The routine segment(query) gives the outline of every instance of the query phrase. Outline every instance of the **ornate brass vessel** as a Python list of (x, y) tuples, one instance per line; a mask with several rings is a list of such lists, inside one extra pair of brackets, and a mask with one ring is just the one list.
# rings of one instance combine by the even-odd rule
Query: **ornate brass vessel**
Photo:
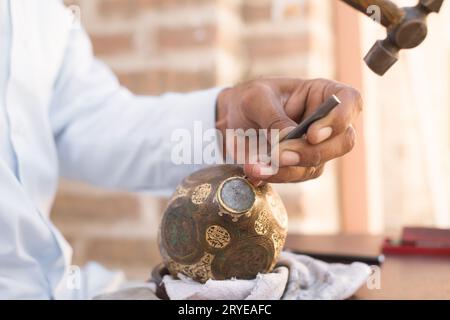
[(201, 170), (184, 179), (171, 198), (162, 220), (159, 232), (159, 248), (165, 264), (174, 277), (181, 273), (199, 282), (205, 282), (209, 279), (221, 280), (233, 278), (244, 279), (254, 279), (258, 273), (270, 272), (273, 268), (285, 242), (287, 230), (287, 213), (279, 196), (269, 184), (256, 188), (245, 179), (243, 171), (239, 166), (223, 165)]

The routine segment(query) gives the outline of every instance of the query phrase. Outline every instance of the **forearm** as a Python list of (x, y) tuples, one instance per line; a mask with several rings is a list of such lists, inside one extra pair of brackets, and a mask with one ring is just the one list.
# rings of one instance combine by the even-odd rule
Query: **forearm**
[[(92, 112), (69, 123), (56, 138), (61, 167), (61, 174), (66, 177), (85, 181), (98, 186), (133, 191), (150, 192), (154, 194), (169, 194), (184, 176), (203, 167), (205, 163), (176, 163), (173, 158), (173, 149), (180, 141), (173, 141), (173, 135), (176, 131), (184, 133), (192, 139), (202, 139), (196, 131), (200, 124), (202, 130), (201, 134), (207, 130), (215, 129), (216, 121), (216, 101), (220, 88), (186, 94), (168, 94), (158, 97), (133, 96), (125, 91), (120, 90), (101, 103), (105, 105), (97, 108)], [(197, 129), (193, 126), (197, 122)]]
[(199, 120), (204, 130), (215, 127), (216, 115), (215, 105), (220, 88), (188, 94), (168, 94), (157, 97), (134, 96), (121, 86), (109, 68), (93, 56), (91, 44), (85, 30), (79, 29), (73, 31), (68, 42), (65, 55), (54, 90), (49, 112), (59, 158), (62, 176), (87, 182), (96, 185), (110, 188), (168, 194), (183, 176), (202, 165), (175, 165), (171, 158), (172, 145), (171, 136), (176, 129), (183, 129), (193, 137), (194, 123)]

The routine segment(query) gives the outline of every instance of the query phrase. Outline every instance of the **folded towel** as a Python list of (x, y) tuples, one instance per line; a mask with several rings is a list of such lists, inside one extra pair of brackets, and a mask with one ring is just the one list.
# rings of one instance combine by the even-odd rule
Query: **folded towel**
[[(339, 264), (331, 264), (308, 257), (287, 252), (282, 252), (276, 268), (272, 273), (260, 274), (253, 280), (240, 280), (236, 279), (219, 281), (215, 280), (209, 280), (204, 284), (198, 283), (180, 273), (179, 280), (167, 275), (162, 279), (168, 298), (175, 300), (303, 300), (317, 300), (321, 299), (332, 300), (342, 300), (351, 297), (367, 280), (371, 273), (371, 268), (365, 264), (356, 262), (349, 265)], [(148, 284), (141, 287), (131, 288), (112, 294), (101, 296), (96, 299), (155, 299), (154, 285)]]

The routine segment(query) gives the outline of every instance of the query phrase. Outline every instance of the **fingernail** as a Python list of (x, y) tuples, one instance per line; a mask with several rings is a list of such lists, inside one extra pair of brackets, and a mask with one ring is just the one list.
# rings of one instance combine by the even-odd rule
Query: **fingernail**
[(280, 162), (281, 166), (293, 166), (298, 165), (300, 161), (300, 157), (298, 153), (291, 151), (284, 151), (281, 156), (281, 160)]
[(319, 130), (317, 136), (318, 140), (317, 144), (321, 143), (330, 138), (332, 134), (333, 131), (331, 127), (326, 127)]

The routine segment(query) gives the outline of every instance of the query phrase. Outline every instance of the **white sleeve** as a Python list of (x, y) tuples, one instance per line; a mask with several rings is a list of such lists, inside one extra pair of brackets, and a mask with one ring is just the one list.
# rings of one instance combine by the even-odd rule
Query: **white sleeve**
[(193, 134), (194, 122), (201, 121), (203, 131), (215, 128), (215, 106), (219, 88), (187, 94), (168, 94), (156, 97), (132, 95), (129, 91), (120, 86), (116, 78), (107, 67), (93, 56), (90, 40), (82, 28), (72, 31), (51, 104), (50, 117), (54, 133), (60, 161), (62, 175), (72, 179), (82, 180), (98, 186), (124, 189), (132, 191), (143, 191), (161, 194), (168, 194), (184, 176), (202, 167), (202, 165), (175, 165), (171, 160), (172, 147), (171, 136), (175, 129), (185, 129)]
[(56, 233), (52, 233), (53, 226), (38, 211), (27, 196), (19, 182), (4, 163), (0, 160), (0, 255), (0, 299), (48, 299), (53, 298), (53, 290), (57, 285), (64, 273), (64, 256), (55, 237)]

